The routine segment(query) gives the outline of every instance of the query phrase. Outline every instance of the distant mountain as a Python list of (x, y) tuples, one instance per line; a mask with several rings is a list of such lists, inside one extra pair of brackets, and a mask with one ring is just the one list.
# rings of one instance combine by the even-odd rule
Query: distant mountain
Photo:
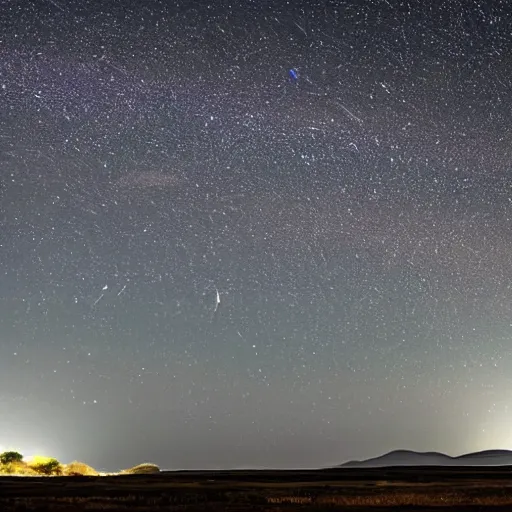
[(339, 466), (345, 468), (374, 467), (409, 466), (495, 466), (512, 465), (512, 451), (506, 450), (490, 450), (466, 454), (456, 457), (452, 457), (442, 453), (434, 452), (418, 452), (406, 450), (396, 450), (375, 458), (359, 461), (350, 461)]

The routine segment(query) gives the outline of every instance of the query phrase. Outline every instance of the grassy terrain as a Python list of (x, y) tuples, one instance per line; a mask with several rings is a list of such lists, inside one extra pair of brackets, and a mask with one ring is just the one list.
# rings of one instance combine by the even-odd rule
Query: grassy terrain
[[(27, 477), (32, 476), (108, 476), (107, 474), (101, 473), (90, 466), (82, 462), (74, 461), (68, 464), (63, 464), (56, 459), (50, 457), (36, 456), (26, 462), (20, 453), (12, 451), (10, 452), (4, 452), (0, 454), (0, 476), (4, 475), (9, 476), (23, 476)], [(131, 475), (142, 474), (150, 474), (159, 473), (160, 469), (155, 464), (145, 463), (121, 471), (117, 474)]]
[(4, 464), (0, 464), (0, 475), (21, 476), (56, 476), (60, 475), (65, 476), (83, 475), (94, 476), (98, 476), (99, 472), (86, 464), (76, 461), (66, 465), (64, 464), (53, 465), (53, 467), (49, 467), (46, 462), (41, 461), (42, 458), (38, 458), (33, 461), (26, 462), (22, 461), (11, 462)]
[(383, 511), (415, 510), (420, 511), (447, 510), (470, 511), (512, 510), (512, 468), (431, 468), (345, 469), (314, 471), (236, 471), (214, 472), (164, 472), (152, 474), (121, 474), (114, 476), (81, 476), (52, 478), (30, 477), (0, 477), (0, 511), (11, 512), (24, 510), (43, 511), (85, 510), (92, 511), (108, 510), (148, 512), (169, 511), (287, 511), (292, 510), (317, 511), (324, 510)]

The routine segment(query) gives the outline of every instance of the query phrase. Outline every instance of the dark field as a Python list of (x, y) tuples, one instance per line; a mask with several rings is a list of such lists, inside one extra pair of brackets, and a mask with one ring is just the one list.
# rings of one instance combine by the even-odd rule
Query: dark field
[(411, 510), (418, 511), (450, 510), (461, 511), (512, 511), (512, 467), (458, 468), (407, 467), (402, 468), (311, 470), (307, 471), (272, 471), (172, 472), (153, 475), (136, 475), (89, 477), (0, 477), (0, 512), (25, 511), (68, 511), (75, 510), (102, 511), (106, 510), (147, 512), (170, 511), (196, 512), (203, 511), (284, 511), (301, 510), (306, 511), (337, 510), (366, 511), (372, 510), (387, 511)]

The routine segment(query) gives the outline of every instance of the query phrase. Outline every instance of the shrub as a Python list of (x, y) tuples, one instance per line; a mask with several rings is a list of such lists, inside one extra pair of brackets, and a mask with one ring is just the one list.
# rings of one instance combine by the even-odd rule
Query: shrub
[(2, 464), (6, 464), (18, 462), (22, 462), (23, 458), (22, 454), (18, 452), (14, 451), (7, 451), (0, 454), (0, 463)]
[(120, 473), (125, 474), (148, 474), (159, 473), (160, 469), (157, 465), (150, 463), (144, 463), (134, 467), (124, 470)]
[(47, 457), (36, 456), (30, 463), (30, 467), (39, 474), (46, 475), (58, 475), (62, 474), (62, 467), (59, 461), (55, 458)]
[(65, 476), (97, 476), (100, 474), (95, 469), (88, 465), (84, 463), (78, 461), (74, 461), (64, 466), (62, 471)]
[(0, 474), (14, 475), (37, 476), (37, 473), (31, 468), (30, 468), (28, 464), (22, 461), (23, 462), (11, 462), (7, 464), (0, 465)]

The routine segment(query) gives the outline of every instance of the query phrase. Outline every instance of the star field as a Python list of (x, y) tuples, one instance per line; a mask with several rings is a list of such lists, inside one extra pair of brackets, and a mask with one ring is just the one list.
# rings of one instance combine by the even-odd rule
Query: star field
[[(511, 448), (512, 290), (512, 202), (510, 108), (512, 82), (510, 25), (512, 12), (506, 2), (324, 1), (295, 2), (117, 1), (5, 0), (0, 9), (0, 410), (0, 446), (47, 452), (65, 461), (77, 459), (110, 471), (150, 459), (164, 468), (319, 467), (376, 455), (396, 448), (456, 454), (483, 449)], [(289, 81), (289, 69), (297, 70), (298, 81)]]

